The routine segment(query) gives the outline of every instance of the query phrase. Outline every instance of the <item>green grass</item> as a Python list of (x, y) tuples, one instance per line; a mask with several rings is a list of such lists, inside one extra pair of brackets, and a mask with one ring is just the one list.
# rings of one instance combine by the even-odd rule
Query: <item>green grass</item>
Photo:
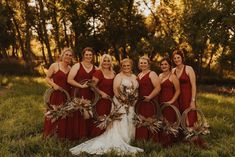
[[(74, 156), (67, 150), (72, 147), (80, 143), (81, 142), (76, 142), (62, 141), (53, 137), (49, 139), (43, 139), (42, 136), (43, 120), (44, 122), (43, 114), (45, 110), (45, 106), (43, 103), (43, 94), (47, 86), (42, 78), (30, 77), (10, 77), (8, 80), (8, 88), (2, 87), (0, 89), (0, 157), (70, 157)], [(215, 93), (199, 92), (197, 102), (200, 109), (202, 109), (208, 120), (211, 127), (211, 134), (204, 137), (208, 143), (209, 147), (206, 149), (201, 149), (192, 145), (178, 143), (169, 148), (164, 149), (159, 145), (152, 142), (133, 142), (133, 145), (143, 148), (146, 152), (133, 155), (129, 155), (132, 157), (206, 157), (231, 157), (235, 156), (235, 138), (234, 134), (235, 126), (235, 97), (227, 95), (219, 95)], [(117, 156), (114, 151), (108, 154), (102, 155), (102, 157), (109, 156)], [(92, 156), (84, 153), (79, 156), (89, 157), (87, 156)]]

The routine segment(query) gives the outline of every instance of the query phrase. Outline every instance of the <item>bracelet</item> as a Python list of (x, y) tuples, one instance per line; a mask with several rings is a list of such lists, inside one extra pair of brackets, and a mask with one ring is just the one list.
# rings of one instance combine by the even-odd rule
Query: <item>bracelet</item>
[(195, 102), (195, 98), (191, 98), (193, 99), (190, 101)]

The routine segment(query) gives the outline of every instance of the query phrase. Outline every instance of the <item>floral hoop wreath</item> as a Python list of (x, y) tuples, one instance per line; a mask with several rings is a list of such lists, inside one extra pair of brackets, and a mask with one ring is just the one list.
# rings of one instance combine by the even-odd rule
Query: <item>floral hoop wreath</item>
[(108, 115), (105, 115), (99, 116), (96, 111), (95, 106), (94, 104), (93, 109), (93, 115), (94, 115), (93, 117), (95, 120), (97, 124), (97, 127), (103, 130), (104, 129), (105, 129), (115, 121), (117, 120), (121, 120), (121, 116), (125, 113), (120, 113), (119, 110), (121, 106), (118, 107), (115, 103), (112, 98), (109, 98), (110, 102), (111, 100), (113, 107), (112, 105), (113, 110), (112, 108), (110, 112)]
[[(189, 108), (185, 110), (182, 115), (181, 120), (181, 125), (185, 135), (187, 136), (184, 138), (188, 139), (193, 138), (191, 137), (197, 136), (201, 134), (203, 135), (208, 134), (210, 133), (209, 129), (209, 125), (205, 117), (205, 116), (201, 110), (196, 108)], [(186, 123), (187, 118), (190, 111), (195, 111), (199, 114), (196, 115), (200, 115), (200, 119), (196, 122), (196, 124), (195, 122), (193, 127), (188, 127)]]
[[(157, 101), (155, 100), (151, 100), (150, 103), (151, 103), (156, 107), (155, 112), (157, 114), (151, 117), (146, 118), (143, 116), (139, 114), (135, 114), (135, 117), (134, 118), (135, 124), (137, 128), (141, 127), (145, 127), (149, 129), (152, 133), (156, 133), (161, 129), (162, 125), (162, 121), (160, 119), (160, 107)], [(137, 113), (138, 109), (138, 104), (135, 108), (135, 113)], [(142, 98), (140, 99), (139, 100), (139, 101), (143, 101), (143, 98)], [(157, 108), (157, 112), (156, 110)]]
[[(50, 104), (50, 98), (52, 93), (56, 91), (58, 91), (53, 88), (50, 88), (46, 90), (44, 94), (44, 104), (46, 104), (49, 109), (54, 108), (51, 106), (54, 106)], [(72, 101), (71, 100), (71, 98), (68, 92), (61, 87), (59, 87), (59, 91), (63, 92), (66, 96), (66, 102)]]
[[(80, 109), (81, 114), (83, 115), (84, 119), (88, 119), (94, 117), (93, 107), (94, 107), (99, 100), (100, 98), (100, 96), (96, 90), (93, 83), (91, 79), (85, 79), (78, 82), (81, 84), (87, 83), (87, 84), (91, 90), (94, 94), (93, 99), (91, 101), (86, 99), (83, 100), (85, 100), (91, 102), (89, 103), (82, 103), (79, 109)], [(83, 98), (84, 97), (80, 98), (76, 98), (77, 94), (79, 94), (79, 88), (75, 88), (74, 95), (74, 99), (75, 101), (80, 100), (82, 100)]]
[[(102, 121), (102, 119), (106, 116), (110, 116), (108, 115), (99, 116), (97, 112), (96, 111), (96, 105), (95, 103), (92, 107), (93, 116), (94, 120), (98, 123)], [(96, 90), (94, 92), (99, 95), (99, 100), (98, 98), (97, 103), (101, 98), (101, 97)], [(110, 101), (111, 101), (112, 105), (114, 103), (112, 99), (112, 98), (107, 99)]]
[(71, 100), (71, 98), (68, 92), (61, 87), (57, 90), (63, 92), (66, 96), (66, 102), (64, 104), (58, 105), (54, 105), (50, 104), (50, 98), (52, 93), (56, 91), (58, 91), (53, 88), (50, 88), (45, 91), (44, 96), (44, 104), (48, 105), (47, 106), (47, 112), (45, 113), (45, 117), (49, 118), (53, 122), (54, 122), (60, 118), (61, 116), (62, 118), (66, 117), (68, 112), (65, 110), (63, 109), (65, 108), (69, 105), (68, 104)]
[[(179, 131), (181, 122), (181, 115), (177, 107), (171, 104), (167, 103), (163, 103), (163, 105), (162, 105), (160, 110), (161, 112), (161, 118), (163, 122), (162, 128), (164, 132), (165, 131), (167, 134), (171, 134), (175, 136), (176, 137)], [(174, 123), (168, 121), (163, 115), (163, 112), (165, 108), (166, 108), (169, 107), (173, 109), (175, 113), (177, 118), (176, 122), (172, 122)]]

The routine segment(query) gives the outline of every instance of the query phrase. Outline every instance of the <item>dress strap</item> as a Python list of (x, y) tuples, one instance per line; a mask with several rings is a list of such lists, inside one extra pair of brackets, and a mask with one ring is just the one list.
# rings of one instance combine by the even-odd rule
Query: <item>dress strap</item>
[(60, 70), (60, 66), (58, 61), (58, 70)]
[(168, 80), (172, 74), (171, 72), (168, 77)]

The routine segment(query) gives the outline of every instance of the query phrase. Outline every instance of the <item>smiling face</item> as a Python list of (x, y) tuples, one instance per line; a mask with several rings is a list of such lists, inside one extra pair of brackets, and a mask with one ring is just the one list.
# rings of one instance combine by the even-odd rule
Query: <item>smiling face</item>
[(104, 58), (101, 65), (103, 69), (111, 69), (111, 61), (108, 57), (104, 57)]
[(139, 69), (142, 71), (150, 69), (149, 68), (149, 62), (145, 59), (141, 59), (140, 57), (139, 62)]
[(61, 57), (61, 61), (63, 62), (67, 62), (65, 63), (70, 64), (72, 61), (73, 56), (73, 52), (69, 50), (68, 50), (64, 52), (63, 53)]
[(162, 62), (161, 60), (160, 67), (163, 72), (167, 72), (170, 71), (170, 64), (166, 61), (168, 60), (163, 60)]
[(127, 73), (131, 74), (132, 72), (132, 64), (131, 60), (127, 59), (125, 61), (125, 58), (122, 62), (121, 66), (122, 70), (123, 73)]
[(174, 54), (173, 59), (174, 62), (176, 66), (183, 64), (183, 60), (181, 56), (182, 55), (176, 54)]
[(88, 50), (84, 52), (83, 56), (83, 60), (88, 62), (92, 62), (93, 58), (93, 52), (92, 51), (88, 51)]

